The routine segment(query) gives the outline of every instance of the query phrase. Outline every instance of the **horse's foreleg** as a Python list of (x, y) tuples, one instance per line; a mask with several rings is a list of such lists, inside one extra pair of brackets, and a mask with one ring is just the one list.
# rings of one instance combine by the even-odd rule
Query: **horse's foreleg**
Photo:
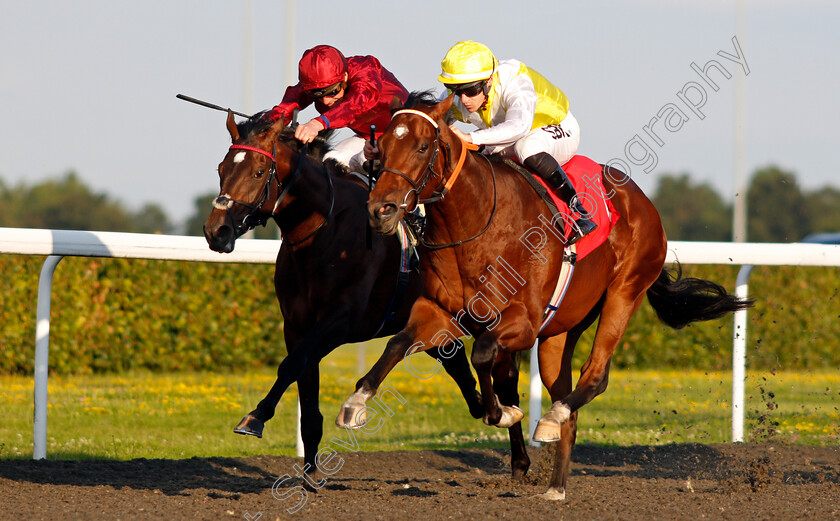
[(393, 337), (389, 340), (383, 353), (368, 373), (363, 376), (357, 383), (355, 392), (343, 403), (335, 422), (338, 427), (355, 429), (363, 427), (367, 420), (366, 405), (367, 400), (375, 396), (381, 384), (390, 372), (405, 356), (411, 346), (411, 335), (404, 330)]
[(451, 316), (430, 300), (422, 297), (414, 303), (407, 325), (403, 330), (389, 340), (385, 350), (370, 371), (357, 382), (356, 390), (341, 407), (336, 422), (337, 426), (345, 428), (362, 428), (366, 420), (366, 401), (374, 396), (387, 375), (400, 361), (405, 360), (410, 372), (419, 378), (430, 377), (433, 373), (428, 375), (418, 374), (411, 364), (410, 358), (412, 354), (428, 350), (435, 346), (433, 339), (448, 338), (451, 342), (458, 338), (453, 333), (444, 334), (451, 325), (448, 322)]
[[(298, 380), (298, 388), (301, 412), (300, 426), (304, 449), (304, 468), (307, 473), (312, 474), (317, 469), (315, 458), (323, 433), (323, 417), (319, 408), (319, 377), (320, 373), (318, 364), (311, 364), (304, 372)], [(306, 484), (309, 480), (304, 480)]]
[[(457, 384), (468, 406), (471, 415), (475, 418), (481, 418), (484, 414), (484, 408), (481, 401), (481, 397), (476, 388), (477, 383), (473, 375), (463, 346), (450, 344), (444, 348), (434, 348), (426, 352), (431, 356), (440, 361), (446, 371)], [(452, 356), (445, 356), (449, 353), (452, 353), (454, 349)]]
[(487, 425), (492, 425), (502, 428), (510, 428), (524, 417), (524, 414), (517, 405), (502, 405), (493, 387), (492, 378), (494, 365), (500, 349), (500, 345), (494, 333), (489, 332), (481, 335), (474, 343), (471, 357), (471, 361), (478, 377), (479, 386), (485, 410), (484, 421)]
[[(514, 406), (519, 406), (519, 398), (518, 387), (519, 371), (512, 355), (504, 353), (497, 360), (493, 370), (493, 388), (503, 405)], [(511, 461), (512, 479), (517, 480), (523, 480), (530, 466), (530, 462), (525, 445), (521, 421), (519, 421), (508, 428), (511, 448)]]
[(293, 348), (281, 362), (278, 368), (276, 380), (267, 394), (259, 403), (256, 408), (243, 418), (234, 431), (241, 434), (248, 434), (261, 437), (264, 424), (274, 416), (276, 407), (286, 390), (293, 382), (297, 381), (309, 366), (318, 364), (323, 357), (344, 342), (350, 329), (350, 321), (345, 314), (340, 312), (328, 319), (315, 325), (305, 337)]
[[(256, 408), (243, 417), (234, 429), (235, 434), (249, 435), (261, 438), (264, 428), (264, 423), (273, 417), (275, 412), (276, 406), (286, 388), (280, 389), (276, 380), (269, 392), (258, 404)], [(302, 340), (290, 327), (286, 329), (285, 338), (287, 349), (287, 358), (295, 351), (297, 346), (301, 343)], [(280, 371), (280, 367), (278, 367), (278, 375)]]

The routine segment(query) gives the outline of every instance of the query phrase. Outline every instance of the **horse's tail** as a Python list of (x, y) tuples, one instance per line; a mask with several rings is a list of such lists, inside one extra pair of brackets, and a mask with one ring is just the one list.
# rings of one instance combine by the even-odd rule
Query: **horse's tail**
[(723, 287), (711, 281), (695, 278), (682, 278), (682, 268), (678, 263), (675, 271), (663, 268), (658, 278), (647, 292), (648, 299), (660, 320), (672, 328), (679, 329), (693, 322), (717, 319), (735, 311), (745, 309), (753, 305), (753, 299), (742, 299), (727, 293)]

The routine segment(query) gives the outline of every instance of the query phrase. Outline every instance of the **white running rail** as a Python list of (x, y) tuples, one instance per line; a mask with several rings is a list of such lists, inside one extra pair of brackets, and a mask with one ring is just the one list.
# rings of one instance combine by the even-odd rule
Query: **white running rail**
[[(228, 255), (210, 251), (203, 237), (194, 237), (125, 233), (7, 228), (0, 228), (0, 254), (48, 255), (41, 272), (37, 310), (35, 372), (35, 410), (33, 459), (46, 459), (47, 391), (51, 288), (54, 269), (63, 256), (109, 257), (211, 262), (274, 264), (280, 241), (244, 239), (237, 241), (236, 250)], [(666, 263), (742, 265), (737, 278), (735, 294), (740, 297), (748, 297), (748, 277), (754, 265), (827, 266), (840, 266), (840, 246), (805, 243), (778, 244), (773, 243), (687, 242), (673, 241), (668, 244)], [(732, 440), (737, 443), (743, 440), (745, 359), (746, 353), (747, 311), (739, 311), (734, 316), (733, 354)], [(542, 388), (539, 378), (536, 349), (532, 349), (529, 412), (529, 424), (532, 432), (540, 416)]]

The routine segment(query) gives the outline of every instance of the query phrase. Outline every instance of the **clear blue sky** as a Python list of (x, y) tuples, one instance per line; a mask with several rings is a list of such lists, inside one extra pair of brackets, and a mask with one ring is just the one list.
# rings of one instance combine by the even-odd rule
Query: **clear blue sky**
[[(840, 187), (840, 158), (837, 135), (840, 79), (840, 2), (809, 0), (746, 1), (744, 30), (736, 34), (734, 1), (506, 2), (492, 0), (464, 3), (429, 1), (406, 3), (377, 0), (364, 2), (296, 2), (294, 64), (304, 50), (322, 42), (335, 45), (348, 54), (373, 54), (411, 90), (441, 88), (436, 79), (443, 54), (456, 41), (470, 38), (487, 44), (499, 58), (518, 58), (542, 73), (567, 93), (582, 128), (581, 153), (601, 162), (626, 158), (625, 147), (637, 134), (658, 158), (650, 173), (632, 164), (633, 179), (650, 194), (661, 174), (689, 172), (695, 180), (710, 183), (729, 200), (733, 194), (735, 77), (745, 72), (742, 66), (717, 54), (721, 51), (735, 55), (732, 39), (736, 35), (750, 74), (746, 76), (746, 172), (774, 163), (796, 173), (801, 186), (809, 191), (828, 184)], [(245, 0), (145, 1), (141, 2), (0, 0), (0, 178), (8, 184), (32, 184), (74, 170), (91, 187), (136, 208), (149, 201), (159, 204), (177, 222), (192, 214), (194, 197), (219, 189), (215, 168), (229, 145), (223, 114), (175, 99), (180, 92), (245, 112)], [(269, 108), (279, 101), (285, 88), (287, 1), (254, 0), (254, 110)], [(678, 107), (689, 117), (678, 131), (656, 130), (663, 144), (657, 144), (643, 129), (668, 103)], [(716, 59), (733, 77), (710, 71), (719, 88), (716, 92), (691, 69), (692, 62), (702, 67)], [(703, 87), (706, 97), (701, 120), (678, 96), (679, 90), (695, 101), (701, 94), (691, 82)], [(641, 158), (639, 145), (630, 148)]]

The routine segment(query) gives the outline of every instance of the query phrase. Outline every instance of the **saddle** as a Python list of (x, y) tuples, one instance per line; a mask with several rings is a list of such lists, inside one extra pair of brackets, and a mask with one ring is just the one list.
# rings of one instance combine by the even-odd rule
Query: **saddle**
[[(562, 167), (576, 188), (579, 196), (590, 213), (590, 219), (598, 225), (595, 231), (583, 237), (576, 245), (576, 260), (580, 260), (603, 243), (620, 217), (607, 194), (601, 179), (603, 166), (584, 156), (575, 155)], [(552, 221), (567, 239), (570, 235), (577, 215), (549, 188), (541, 178), (522, 165), (509, 159), (500, 159), (521, 175), (541, 198), (551, 213)]]

